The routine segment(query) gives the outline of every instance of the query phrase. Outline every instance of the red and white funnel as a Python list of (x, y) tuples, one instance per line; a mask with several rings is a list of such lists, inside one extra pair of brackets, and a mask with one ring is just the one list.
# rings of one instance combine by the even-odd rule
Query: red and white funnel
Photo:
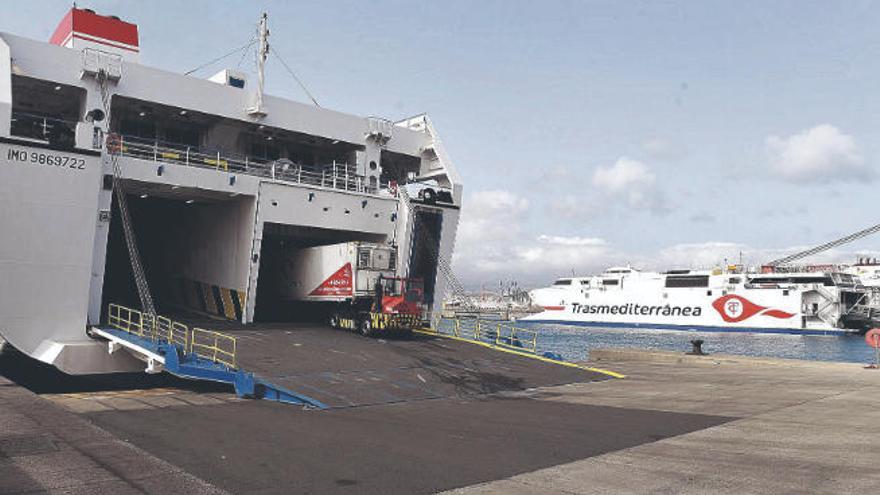
[(74, 7), (67, 14), (59, 24), (51, 38), (50, 43), (57, 45), (80, 50), (89, 48), (119, 55), (126, 61), (138, 62), (139, 55), (138, 28), (136, 24), (125, 22), (115, 16), (102, 16), (89, 9), (81, 9)]

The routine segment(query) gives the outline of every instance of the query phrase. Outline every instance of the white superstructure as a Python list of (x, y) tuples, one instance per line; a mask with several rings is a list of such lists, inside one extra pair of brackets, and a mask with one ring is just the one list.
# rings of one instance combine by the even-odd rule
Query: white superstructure
[[(88, 327), (101, 324), (109, 302), (139, 306), (130, 258), (116, 196), (124, 189), (145, 277), (160, 310), (183, 306), (246, 323), (260, 319), (260, 310), (284, 300), (260, 276), (280, 268), (284, 249), (353, 242), (383, 243), (398, 246), (397, 271), (424, 280), (426, 301), (437, 309), (447, 288), (445, 279), (438, 277), (437, 257), (451, 258), (463, 185), (429, 117), (422, 115), (398, 121), (352, 115), (262, 93), (262, 71), (256, 79), (234, 70), (224, 70), (210, 80), (140, 65), (137, 25), (73, 7), (48, 43), (0, 32), (0, 336), (22, 352), (74, 374), (141, 369), (122, 354), (108, 355), (105, 346), (87, 336)], [(410, 202), (400, 196), (405, 185), (430, 182), (436, 193)], [(266, 17), (261, 20), (260, 59), (265, 61), (269, 49)]]
[(819, 334), (861, 331), (867, 323), (864, 310), (868, 302), (868, 292), (854, 275), (841, 272), (786, 272), (748, 273), (739, 268), (697, 271), (683, 270), (664, 273), (637, 270), (630, 267), (614, 267), (597, 276), (560, 278), (552, 286), (531, 291), (533, 303), (544, 308), (543, 312), (527, 317), (521, 321), (616, 327), (638, 327), (662, 329), (739, 331), (754, 332)]

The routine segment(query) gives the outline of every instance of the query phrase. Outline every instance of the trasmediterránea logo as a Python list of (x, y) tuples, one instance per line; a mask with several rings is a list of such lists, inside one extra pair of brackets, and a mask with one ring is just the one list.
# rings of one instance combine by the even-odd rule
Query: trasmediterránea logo
[(755, 304), (742, 296), (731, 294), (716, 299), (712, 304), (713, 308), (719, 313), (724, 321), (730, 323), (735, 323), (743, 321), (756, 315), (768, 316), (781, 319), (792, 318), (794, 314), (776, 309), (769, 308)]

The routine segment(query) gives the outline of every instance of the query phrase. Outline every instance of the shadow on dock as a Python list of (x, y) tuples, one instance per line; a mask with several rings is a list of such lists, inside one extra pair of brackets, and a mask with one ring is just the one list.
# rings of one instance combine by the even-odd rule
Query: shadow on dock
[(69, 375), (52, 366), (29, 357), (9, 345), (5, 345), (0, 352), (0, 375), (37, 394), (54, 394), (164, 388), (173, 388), (201, 393), (218, 392), (231, 392), (232, 386), (213, 382), (185, 380), (166, 373), (152, 375), (143, 372), (90, 375)]

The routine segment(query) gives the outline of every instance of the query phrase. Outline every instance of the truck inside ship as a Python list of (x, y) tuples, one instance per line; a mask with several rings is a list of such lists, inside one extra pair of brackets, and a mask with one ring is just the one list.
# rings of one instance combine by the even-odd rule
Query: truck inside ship
[(335, 308), (333, 303), (309, 301), (292, 301), (285, 294), (289, 291), (285, 284), (296, 283), (296, 280), (288, 280), (285, 276), (285, 264), (293, 251), (305, 248), (334, 245), (347, 242), (360, 241), (379, 244), (388, 242), (386, 236), (359, 232), (326, 229), (313, 227), (284, 225), (273, 223), (265, 223), (260, 251), (260, 266), (258, 278), (255, 318), (255, 322), (308, 321), (327, 322)]

